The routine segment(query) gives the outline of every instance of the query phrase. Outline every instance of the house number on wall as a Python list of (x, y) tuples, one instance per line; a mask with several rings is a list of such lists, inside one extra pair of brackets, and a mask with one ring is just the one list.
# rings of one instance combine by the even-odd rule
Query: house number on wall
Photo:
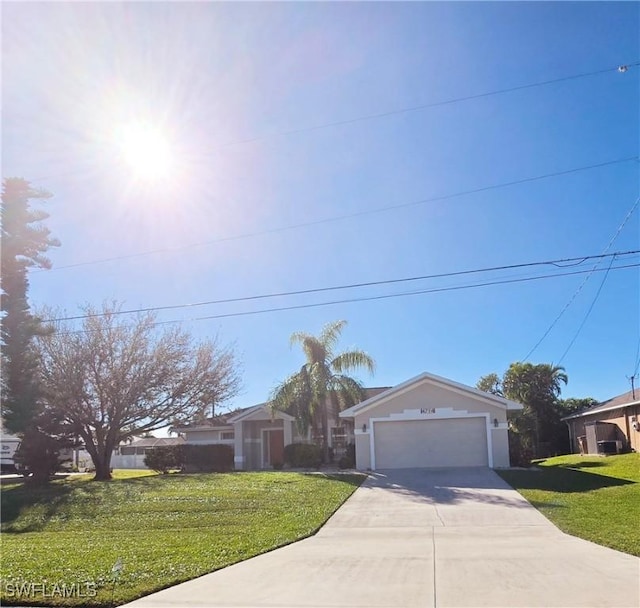
[(421, 408), (420, 411), (421, 414), (434, 414), (435, 412), (435, 408)]

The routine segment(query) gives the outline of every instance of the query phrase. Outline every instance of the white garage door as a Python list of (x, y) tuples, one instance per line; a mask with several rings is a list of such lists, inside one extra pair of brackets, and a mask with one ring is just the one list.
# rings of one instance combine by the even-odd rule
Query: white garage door
[(482, 417), (434, 420), (375, 422), (374, 429), (375, 469), (385, 469), (427, 467), (487, 466), (488, 465), (486, 418)]

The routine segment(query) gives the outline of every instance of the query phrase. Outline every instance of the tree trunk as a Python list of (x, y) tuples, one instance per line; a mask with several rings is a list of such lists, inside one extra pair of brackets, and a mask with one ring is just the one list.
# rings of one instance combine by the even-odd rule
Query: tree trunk
[(94, 481), (108, 481), (112, 479), (110, 464), (111, 457), (109, 453), (108, 455), (101, 455), (94, 461), (95, 467), (95, 472)]
[(102, 445), (98, 444), (94, 461), (96, 471), (94, 480), (99, 481), (107, 481), (112, 479), (111, 470), (111, 459), (113, 451), (113, 447), (108, 440)]
[(329, 430), (328, 413), (327, 399), (325, 399), (322, 408), (322, 434), (323, 438), (322, 443), (322, 454), (324, 464), (329, 464), (329, 451), (328, 434)]

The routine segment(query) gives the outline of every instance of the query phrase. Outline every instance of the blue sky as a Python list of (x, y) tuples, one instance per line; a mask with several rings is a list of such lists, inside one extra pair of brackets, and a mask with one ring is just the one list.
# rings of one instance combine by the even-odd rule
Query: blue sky
[[(595, 254), (603, 252), (639, 195), (639, 162), (629, 161), (534, 182), (288, 230), (277, 229), (639, 155), (639, 67), (496, 95), (314, 130), (310, 127), (609, 68), (640, 60), (640, 6), (636, 3), (428, 3), (106, 3), (4, 4), (2, 32), (2, 175), (22, 176), (53, 192), (48, 224), (63, 246), (50, 254), (55, 270), (31, 274), (31, 304), (57, 306), (74, 315), (82, 304), (117, 299), (127, 308), (162, 306)], [(301, 354), (287, 345), (291, 331), (318, 332), (328, 320), (347, 319), (343, 347), (359, 346), (377, 359), (376, 377), (361, 377), (367, 385), (394, 385), (426, 370), (472, 386), (484, 374), (503, 371), (533, 347), (585, 279), (580, 275), (548, 280), (185, 323), (196, 336), (234, 343), (243, 364), (244, 391), (230, 406), (245, 406), (265, 400), (271, 388), (302, 363)], [(607, 398), (628, 390), (640, 337), (640, 274), (634, 268), (610, 273), (586, 323), (563, 362), (570, 378), (564, 396)], [(173, 157), (170, 179), (159, 184), (137, 183), (118, 157), (108, 136), (120, 121), (140, 118), (157, 126), (171, 142)], [(469, 283), (461, 278), (163, 312), (159, 320), (181, 319)], [(591, 306), (604, 274), (594, 273), (530, 361), (558, 363)], [(640, 249), (640, 210), (635, 210), (609, 251)], [(168, 248), (173, 251), (68, 268), (64, 266)], [(521, 277), (528, 273), (512, 271), (482, 278)]]

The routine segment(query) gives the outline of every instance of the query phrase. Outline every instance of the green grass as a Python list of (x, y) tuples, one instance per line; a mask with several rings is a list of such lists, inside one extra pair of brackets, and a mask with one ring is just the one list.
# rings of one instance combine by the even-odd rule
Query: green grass
[(607, 457), (570, 455), (546, 459), (536, 463), (541, 468), (524, 471), (499, 471), (502, 478), (521, 493), (526, 499), (564, 532), (633, 555), (640, 556), (640, 535), (638, 528), (640, 509), (640, 454), (633, 453)]
[[(2, 585), (0, 598), (3, 605), (79, 605), (106, 606), (121, 603), (215, 570), (313, 534), (365, 478), (360, 475), (331, 475), (282, 472), (246, 473), (157, 476), (159, 475), (130, 476), (118, 473), (112, 482), (93, 482), (90, 476), (71, 476), (41, 489), (31, 488), (21, 483), (4, 484), (2, 494)], [(11, 585), (39, 584), (46, 580), (48, 599), (37, 587), (31, 597), (16, 597)], [(71, 588), (74, 583), (80, 585), (85, 597), (59, 597), (56, 593), (55, 583)], [(116, 585), (112, 603), (112, 567), (119, 557), (125, 566)], [(96, 584), (96, 597), (86, 597), (91, 591), (84, 583)]]

